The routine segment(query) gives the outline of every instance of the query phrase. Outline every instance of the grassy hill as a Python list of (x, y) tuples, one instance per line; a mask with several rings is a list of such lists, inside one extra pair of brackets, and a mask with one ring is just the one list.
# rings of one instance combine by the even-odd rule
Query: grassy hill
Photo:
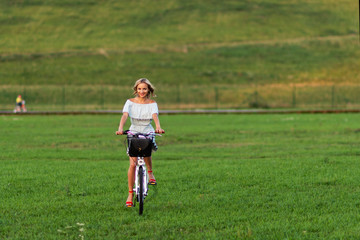
[(358, 72), (360, 49), (357, 35), (358, 21), (357, 2), (352, 0), (296, 0), (292, 0), (204, 1), (160, 0), (155, 2), (147, 0), (133, 1), (63, 0), (2, 0), (0, 4), (1, 39), (0, 74), (1, 85), (70, 85), (98, 84), (115, 85), (131, 85), (135, 79), (144, 76), (160, 84), (188, 84), (192, 85), (211, 84), (255, 84), (320, 82), (359, 82), (360, 78)]

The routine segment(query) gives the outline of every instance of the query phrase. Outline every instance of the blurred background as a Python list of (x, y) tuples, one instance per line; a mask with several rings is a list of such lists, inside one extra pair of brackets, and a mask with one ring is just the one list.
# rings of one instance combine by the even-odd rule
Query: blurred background
[(50, 110), (121, 110), (126, 99), (132, 97), (132, 86), (137, 79), (146, 76), (157, 88), (157, 101), (161, 109), (202, 109), (293, 108), (302, 109), (354, 109), (360, 107), (360, 65), (358, 0), (226, 0), (222, 1), (208, 0), (142, 0), (136, 1), (106, 0), (0, 0), (0, 110), (14, 110), (17, 95), (21, 94), (29, 111)]

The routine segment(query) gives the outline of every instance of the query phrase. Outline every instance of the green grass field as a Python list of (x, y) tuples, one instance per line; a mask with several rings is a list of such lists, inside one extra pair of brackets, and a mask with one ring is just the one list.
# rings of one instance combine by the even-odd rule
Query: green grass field
[(360, 203), (359, 198), (360, 186), (359, 148), (360, 132), (359, 126), (360, 114), (309, 115), (281, 114), (276, 115), (165, 115), (160, 117), (162, 126), (167, 132), (162, 138), (158, 138), (159, 151), (154, 154), (154, 171), (159, 184), (152, 188), (146, 202), (144, 215), (139, 217), (136, 209), (124, 209), (127, 192), (126, 174), (128, 163), (122, 136), (114, 136), (120, 117), (116, 115), (94, 116), (90, 115), (74, 116), (0, 116), (0, 131), (2, 140), (0, 144), (1, 171), (0, 178), (0, 239), (229, 239), (360, 239)]

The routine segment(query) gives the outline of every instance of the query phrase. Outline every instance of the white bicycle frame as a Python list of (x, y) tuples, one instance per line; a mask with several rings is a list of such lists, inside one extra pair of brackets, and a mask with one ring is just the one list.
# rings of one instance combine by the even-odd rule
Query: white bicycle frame
[(145, 162), (143, 157), (137, 157), (137, 162), (135, 172), (135, 187), (133, 190), (136, 194), (138, 200), (139, 202), (140, 186), (140, 181), (139, 176), (140, 166), (142, 166), (143, 176), (144, 176), (143, 181), (143, 187), (144, 187), (143, 191), (144, 195), (144, 200), (148, 193), (148, 176)]
[[(145, 162), (144, 157), (137, 157), (135, 172), (135, 181), (134, 185), (133, 192), (135, 192), (136, 199), (139, 203), (140, 201), (140, 186), (139, 171), (142, 169), (144, 178), (143, 179), (143, 184), (142, 184), (144, 189), (143, 190), (144, 200), (145, 198), (148, 194), (148, 181), (149, 177), (148, 175), (146, 166)], [(154, 135), (161, 136), (163, 136), (159, 134), (155, 134), (154, 132)], [(129, 131), (129, 132), (127, 133), (134, 134)], [(134, 203), (135, 205), (135, 200)]]

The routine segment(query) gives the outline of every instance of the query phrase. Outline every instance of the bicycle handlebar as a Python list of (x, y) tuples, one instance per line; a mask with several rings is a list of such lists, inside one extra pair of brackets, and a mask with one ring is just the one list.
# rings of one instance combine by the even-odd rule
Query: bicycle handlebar
[(127, 135), (129, 134), (134, 135), (138, 135), (149, 136), (154, 135), (161, 136), (161, 134), (154, 132), (150, 132), (145, 134), (143, 133), (133, 133), (129, 130), (126, 130), (122, 132), (123, 133), (118, 135)]

